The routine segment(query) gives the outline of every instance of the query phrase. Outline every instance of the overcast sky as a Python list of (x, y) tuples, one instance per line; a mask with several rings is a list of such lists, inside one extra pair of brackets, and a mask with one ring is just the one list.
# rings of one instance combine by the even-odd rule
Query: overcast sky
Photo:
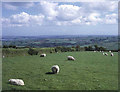
[(30, 36), (49, 35), (117, 35), (118, 33), (118, 1), (114, 1), (94, 2), (54, 2), (42, 1), (40, 2), (3, 2), (2, 5), (2, 30), (3, 36)]

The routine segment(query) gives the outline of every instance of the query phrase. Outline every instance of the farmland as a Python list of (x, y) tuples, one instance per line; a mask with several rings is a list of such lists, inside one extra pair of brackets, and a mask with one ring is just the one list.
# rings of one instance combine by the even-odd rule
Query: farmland
[[(47, 57), (41, 57), (38, 55), (37, 55), (29, 56), (31, 55), (21, 56), (7, 57), (3, 58), (2, 62), (3, 68), (3, 80), (2, 84), (3, 90), (69, 90), (95, 90), (117, 90), (118, 88), (118, 56), (117, 52), (114, 52), (114, 56), (112, 57), (111, 58), (109, 51), (108, 54), (110, 55), (106, 56), (103, 56), (101, 52), (96, 52), (90, 51), (92, 52), (83, 51), (80, 52), (73, 52), (49, 53), (48, 52)], [(8, 80), (12, 78), (19, 78), (24, 80), (25, 84), (25, 86), (17, 86), (9, 84), (8, 81)], [(51, 72), (51, 66), (56, 64), (59, 65), (60, 69), (60, 73), (58, 74), (46, 74), (47, 72)], [(74, 61), (68, 61), (67, 58), (68, 55), (70, 55), (74, 56), (76, 60)]]
[(17, 37), (15, 36), (11, 37), (13, 36), (9, 37), (4, 37), (2, 38), (3, 46), (5, 45), (9, 46), (7, 45), (12, 45), (24, 47), (28, 47), (29, 45), (29, 47), (40, 48), (49, 47), (64, 46), (70, 47), (74, 46), (79, 45), (82, 47), (88, 46), (92, 46), (96, 44), (99, 46), (102, 46), (108, 49), (109, 50), (117, 50), (118, 48), (118, 37), (116, 36), (103, 36), (105, 35), (101, 36), (75, 36), (77, 35), (73, 36), (70, 35), (66, 36), (23, 36)]
[[(50, 36), (32, 37), (27, 36), (23, 37), (3, 37), (2, 39), (3, 43), (2, 55), (6, 57), (2, 59), (2, 75), (3, 77), (2, 82), (2, 86), (3, 90), (117, 90), (118, 88), (118, 40), (117, 36)], [(21, 79), (25, 82), (25, 86), (19, 86), (8, 84), (8, 80), (12, 78), (17, 78)], [(48, 72), (51, 72), (51, 67), (54, 65), (59, 65), (60, 69), (60, 73), (56, 74), (48, 74)], [(28, 54), (29, 49), (39, 52), (36, 55), (32, 55)], [(67, 56), (71, 56), (75, 57), (76, 61), (69, 61), (67, 60)], [(103, 51), (108, 53), (108, 56), (103, 55), (103, 54), (99, 48), (103, 48), (104, 50)], [(110, 56), (110, 52), (107, 52), (110, 50), (115, 51), (117, 52), (113, 52), (115, 56)], [(46, 53), (48, 55), (45, 57), (40, 57), (41, 52), (42, 53)], [(94, 52), (94, 50), (98, 50), (98, 52)], [(12, 47), (9, 46), (14, 46)], [(88, 46), (87, 48), (85, 47)]]

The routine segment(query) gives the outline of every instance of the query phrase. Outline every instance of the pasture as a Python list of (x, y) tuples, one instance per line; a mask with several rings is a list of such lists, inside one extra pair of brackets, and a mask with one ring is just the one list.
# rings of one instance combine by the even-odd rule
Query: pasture
[[(106, 56), (103, 56), (102, 53), (98, 52), (65, 52), (63, 53), (54, 53), (50, 54), (50, 53), (45, 57), (41, 57), (38, 55), (32, 56), (26, 55), (28, 56), (23, 56), (7, 57), (3, 58), (2, 63), (3, 68), (2, 79), (2, 86), (3, 90), (69, 90), (95, 90), (117, 90), (118, 88), (118, 54), (115, 52), (113, 57), (111, 57), (109, 51), (108, 54), (110, 55)], [(9, 84), (8, 81), (8, 80), (12, 78), (17, 78), (22, 79), (25, 83), (25, 85), (23, 86), (18, 86)], [(51, 72), (51, 67), (56, 64), (59, 65), (60, 68), (60, 72), (57, 74), (47, 74), (45, 73)], [(73, 61), (68, 61), (66, 57), (70, 55), (73, 56), (77, 60)]]

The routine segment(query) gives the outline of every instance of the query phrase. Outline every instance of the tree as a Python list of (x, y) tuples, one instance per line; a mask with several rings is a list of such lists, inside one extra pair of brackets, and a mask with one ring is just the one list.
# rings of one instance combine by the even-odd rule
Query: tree
[(97, 50), (98, 52), (99, 49), (97, 45), (94, 45), (96, 51)]
[(93, 50), (92, 46), (88, 46), (88, 50), (91, 51)]
[(84, 47), (85, 51), (93, 51), (93, 50), (92, 46), (87, 46), (89, 47)]
[(73, 45), (72, 48), (75, 48)]
[(76, 51), (80, 51), (80, 46), (78, 44), (76, 47)]
[(55, 48), (55, 52), (58, 52), (57, 48)]
[(103, 47), (99, 47), (100, 52), (101, 51), (105, 51), (107, 49)]
[(38, 51), (35, 50), (31, 48), (29, 48), (28, 53), (28, 54), (33, 55), (38, 55)]
[(56, 47), (55, 48), (55, 52), (56, 52), (60, 51), (62, 47), (60, 46)]
[(88, 47), (84, 46), (86, 47), (84, 47), (85, 51), (88, 51)]
[(3, 48), (8, 48), (10, 46), (4, 45)]

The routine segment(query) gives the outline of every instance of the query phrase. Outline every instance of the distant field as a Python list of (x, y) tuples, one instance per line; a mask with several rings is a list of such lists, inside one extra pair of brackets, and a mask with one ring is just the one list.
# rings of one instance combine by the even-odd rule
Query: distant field
[(79, 36), (75, 35), (73, 36), (69, 35), (67, 36), (48, 36), (46, 37), (42, 36), (44, 37), (40, 36), (36, 37), (37, 36), (33, 37), (32, 36), (16, 37), (3, 37), (2, 40), (2, 44), (4, 45), (8, 45), (23, 46), (28, 46), (36, 48), (38, 48), (43, 47), (41, 48), (48, 47), (64, 46), (72, 47), (70, 46), (73, 46), (80, 45), (81, 47), (88, 46), (92, 46), (96, 45), (104, 47), (109, 50), (117, 50), (118, 48), (118, 36), (105, 36), (107, 35), (99, 36), (94, 36), (96, 35), (90, 36)]
[[(2, 84), (3, 90), (69, 90), (76, 90), (74, 89), (81, 90), (117, 90), (118, 88), (118, 54), (116, 53), (113, 54), (116, 56), (111, 57), (109, 53), (109, 56), (103, 56), (102, 53), (98, 52), (65, 52), (63, 53), (57, 53), (47, 54), (47, 57), (39, 57), (39, 55), (35, 56), (22, 56), (10, 57), (6, 57), (2, 60), (3, 66), (3, 80)], [(25, 84), (25, 86), (17, 86), (9, 84), (8, 81), (8, 80), (12, 78), (19, 78), (24, 80)], [(51, 72), (51, 66), (56, 64), (59, 65), (60, 69), (60, 73), (58, 74), (46, 74), (47, 72)], [(68, 55), (71, 55), (75, 57), (77, 59), (74, 61), (68, 61), (67, 58)]]

